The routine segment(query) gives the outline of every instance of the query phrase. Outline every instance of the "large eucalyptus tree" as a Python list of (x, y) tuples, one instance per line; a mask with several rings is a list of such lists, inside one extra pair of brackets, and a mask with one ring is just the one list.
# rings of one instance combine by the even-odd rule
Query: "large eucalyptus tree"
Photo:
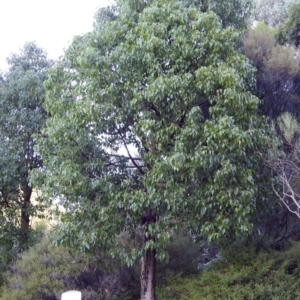
[[(215, 13), (203, 8), (197, 1), (160, 0), (150, 1), (128, 0), (118, 2), (117, 13), (104, 14), (93, 32), (75, 39), (62, 60), (50, 71), (46, 86), (46, 110), (51, 116), (39, 140), (37, 150), (43, 157), (45, 169), (35, 173), (34, 180), (41, 185), (44, 196), (50, 199), (57, 197), (66, 210), (58, 236), (58, 240), (89, 248), (99, 245), (109, 245), (112, 255), (120, 255), (129, 266), (137, 259), (141, 260), (141, 299), (155, 299), (155, 260), (165, 258), (164, 247), (176, 227), (186, 226), (193, 234), (204, 233), (211, 239), (223, 239), (249, 232), (252, 228), (249, 219), (256, 205), (256, 189), (254, 167), (260, 163), (255, 151), (263, 142), (262, 120), (257, 115), (258, 99), (247, 92), (245, 86), (251, 80), (251, 68), (244, 56), (238, 53), (235, 46), (239, 34), (231, 27), (226, 27)], [(123, 235), (129, 235), (133, 241), (129, 250), (123, 244)], [(143, 241), (134, 240), (135, 234), (143, 237)]]

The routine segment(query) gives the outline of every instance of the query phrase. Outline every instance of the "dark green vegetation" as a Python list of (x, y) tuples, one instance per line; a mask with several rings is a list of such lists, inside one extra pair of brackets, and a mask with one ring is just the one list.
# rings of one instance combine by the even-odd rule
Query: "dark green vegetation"
[[(204, 268), (204, 261), (199, 260), (199, 253), (207, 252), (210, 248), (202, 248), (190, 242), (188, 238), (181, 236), (177, 236), (175, 241), (166, 248), (171, 258), (168, 264), (159, 265), (157, 272), (158, 285), (157, 290), (157, 299), (162, 300), (172, 299), (177, 300), (189, 299), (193, 300), (210, 299), (250, 299), (257, 300), (296, 299), (300, 296), (299, 292), (300, 256), (300, 242), (293, 243), (291, 249), (283, 251), (273, 250), (255, 252), (255, 248), (243, 245), (236, 245), (222, 253), (222, 260), (216, 262), (208, 269)], [(48, 240), (44, 237), (41, 242), (22, 255), (22, 259), (11, 268), (11, 272), (7, 274), (7, 284), (2, 290), (1, 300), (27, 300), (44, 299), (53, 300), (60, 299), (61, 292), (72, 289), (82, 290), (83, 300), (124, 300), (139, 299), (139, 276), (137, 266), (129, 268), (120, 266), (120, 261), (113, 259), (102, 251), (96, 252), (92, 255), (85, 255), (73, 249), (62, 247), (50, 248)], [(195, 267), (198, 263), (200, 270)]]
[(237, 248), (227, 256), (225, 254), (222, 261), (218, 262), (210, 269), (202, 272), (196, 276), (183, 277), (178, 273), (169, 275), (165, 279), (164, 284), (158, 287), (158, 295), (157, 299), (162, 300), (170, 299), (177, 300), (185, 300), (236, 299), (268, 300), (291, 299), (299, 299), (300, 295), (299, 287), (300, 281), (299, 277), (300, 273), (300, 246), (299, 242), (292, 246), (288, 251), (271, 251), (267, 252), (263, 251), (258, 254), (251, 248)]
[[(116, 6), (97, 11), (93, 31), (75, 39), (65, 54), (52, 68), (44, 53), (32, 43), (25, 45), (23, 52), (10, 58), (11, 68), (1, 78), (0, 92), (1, 184), (0, 188), (2, 275), (9, 262), (17, 260), (5, 277), (2, 299), (59, 299), (61, 292), (68, 289), (81, 289), (86, 299), (136, 299), (140, 296), (142, 300), (169, 299), (218, 299), (272, 299), (297, 297), (292, 287), (283, 296), (281, 286), (286, 279), (292, 285), (295, 279), (294, 274), (284, 273), (293, 260), (296, 271), (298, 262), (292, 249), (284, 252), (293, 241), (299, 240), (299, 184), (300, 58), (298, 54), (298, 5), (289, 6), (287, 1), (262, 0), (252, 12), (249, 1), (141, 0), (122, 0)], [(64, 213), (58, 212), (55, 228), (48, 234), (56, 248), (50, 248), (47, 237), (33, 239), (30, 223), (33, 216), (42, 215), (44, 206), (51, 206), (54, 199)], [(210, 270), (199, 273), (207, 262), (210, 266), (221, 252), (223, 259)], [(267, 22), (250, 29), (251, 15)], [(32, 201), (33, 184), (42, 196), (35, 206)], [(270, 7), (270, 17), (258, 15), (258, 7)], [(279, 17), (283, 19), (275, 29), (271, 27)], [(156, 298), (156, 282), (160, 283)], [(248, 252), (236, 243), (247, 246)], [(282, 15), (276, 10), (283, 6)]]
[(61, 294), (68, 290), (80, 290), (84, 300), (105, 299), (124, 300), (138, 298), (138, 290), (135, 285), (137, 282), (135, 271), (128, 268), (121, 268), (119, 261), (112, 261), (107, 255), (100, 252), (93, 253), (98, 257), (84, 255), (81, 253), (70, 248), (62, 247), (51, 248), (47, 238), (43, 238), (41, 242), (22, 255), (21, 259), (13, 266), (7, 276), (6, 280), (7, 284), (2, 291), (1, 300), (28, 300), (45, 299), (52, 300), (61, 299)]
[(257, 28), (249, 30), (244, 41), (244, 51), (246, 56), (251, 59), (257, 70), (256, 75), (256, 93), (262, 101), (260, 107), (260, 113), (269, 117), (275, 121), (283, 112), (289, 112), (299, 118), (300, 92), (300, 58), (297, 54), (297, 48), (292, 46), (286, 46), (278, 45), (273, 31), (264, 24), (259, 24)]
[(54, 64), (47, 59), (45, 53), (33, 43), (27, 43), (19, 54), (14, 54), (8, 59), (9, 69), (0, 78), (0, 231), (0, 263), (2, 269), (14, 258), (18, 252), (28, 248), (31, 243), (30, 237), (32, 217), (41, 213), (42, 207), (37, 205), (33, 206), (32, 200), (34, 192), (29, 183), (29, 174), (31, 170), (41, 167), (42, 161), (40, 157), (34, 150), (35, 143), (33, 135), (38, 134), (46, 122), (47, 114), (42, 107), (45, 97), (43, 84), (46, 78), (46, 70)]
[(288, 16), (288, 18), (283, 25), (279, 30), (278, 38), (281, 43), (290, 43), (296, 46), (297, 48), (300, 44), (300, 33), (299, 35), (300, 29), (300, 3), (295, 3), (289, 7)]
[[(100, 249), (96, 250), (93, 254), (84, 254), (71, 248), (61, 246), (57, 247), (51, 247), (43, 226), (39, 231), (42, 237), (40, 242), (22, 255), (21, 259), (16, 263), (6, 275), (6, 284), (2, 290), (2, 294), (1, 299), (20, 300), (28, 300), (45, 299), (52, 300), (60, 299), (61, 292), (74, 289), (81, 291), (83, 299), (88, 300), (116, 300), (137, 299), (139, 296), (139, 270), (137, 264), (133, 267), (126, 267), (121, 265), (120, 260), (112, 259), (107, 252)], [(198, 265), (203, 264), (205, 262), (199, 253), (209, 250), (206, 246), (193, 243), (186, 235), (179, 234), (173, 242), (169, 243), (166, 248), (170, 258), (168, 263), (158, 265), (157, 273), (160, 283), (170, 273), (179, 272), (185, 276), (198, 273)]]
[(279, 28), (286, 22), (288, 18), (289, 12), (291, 10), (291, 6), (297, 4), (299, 0), (253, 0), (252, 15), (251, 19), (258, 21), (263, 22), (270, 27), (275, 28), (273, 27)]

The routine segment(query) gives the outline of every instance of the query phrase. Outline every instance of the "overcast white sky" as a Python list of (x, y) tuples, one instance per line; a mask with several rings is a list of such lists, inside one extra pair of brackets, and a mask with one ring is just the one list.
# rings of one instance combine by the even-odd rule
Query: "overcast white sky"
[(98, 7), (106, 6), (112, 4), (113, 0), (19, 0), (0, 0), (0, 70), (4, 70), (7, 66), (6, 59), (12, 52), (17, 52), (27, 41), (35, 41), (37, 45), (47, 51), (48, 57), (54, 59), (63, 54), (63, 49), (67, 48), (74, 35), (78, 35), (92, 30), (93, 17)]

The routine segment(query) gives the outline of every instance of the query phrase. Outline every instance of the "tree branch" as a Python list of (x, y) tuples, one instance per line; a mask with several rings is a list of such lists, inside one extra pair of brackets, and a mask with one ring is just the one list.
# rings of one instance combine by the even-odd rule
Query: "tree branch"
[(137, 168), (142, 175), (146, 174), (145, 173), (142, 169), (142, 166), (138, 165), (136, 162), (136, 161), (131, 155), (126, 142), (120, 130), (118, 128), (119, 135), (122, 141), (128, 155), (128, 156), (130, 159), (132, 163), (136, 168), (136, 170)]

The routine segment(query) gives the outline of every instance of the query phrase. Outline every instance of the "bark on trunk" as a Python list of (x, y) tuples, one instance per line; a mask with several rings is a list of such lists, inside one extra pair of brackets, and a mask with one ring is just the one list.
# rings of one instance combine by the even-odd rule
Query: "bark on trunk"
[(155, 250), (147, 250), (146, 255), (142, 262), (141, 267), (141, 300), (155, 300), (156, 298), (155, 290), (156, 282), (156, 265)]
[[(141, 264), (141, 300), (156, 300), (156, 295), (155, 291), (156, 287), (156, 253), (155, 249), (148, 249), (144, 258)], [(142, 223), (145, 229), (146, 229), (149, 224), (153, 224), (156, 222), (157, 218), (156, 214), (149, 208), (142, 219)], [(146, 237), (146, 234), (144, 237), (144, 248), (148, 241), (155, 241), (155, 237), (151, 236)]]
[(21, 209), (21, 221), (20, 240), (21, 244), (20, 245), (22, 249), (26, 249), (28, 242), (29, 237), (30, 217), (28, 213), (28, 208), (30, 204), (32, 192), (32, 188), (28, 186), (24, 195), (23, 203)]

